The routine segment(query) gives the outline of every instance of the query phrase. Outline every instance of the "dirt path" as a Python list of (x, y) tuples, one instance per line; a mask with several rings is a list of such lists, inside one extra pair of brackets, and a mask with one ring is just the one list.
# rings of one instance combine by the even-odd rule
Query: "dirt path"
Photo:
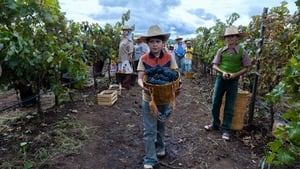
[[(220, 133), (216, 132), (207, 132), (202, 127), (210, 121), (209, 98), (210, 91), (207, 78), (203, 77), (200, 79), (183, 79), (184, 88), (177, 98), (177, 103), (176, 110), (167, 124), (166, 139), (167, 156), (160, 161), (160, 169), (189, 169), (218, 169), (222, 168), (231, 169), (252, 169), (257, 168), (261, 154), (257, 154), (261, 148), (259, 146), (253, 149), (246, 145), (247, 136), (242, 136), (243, 132), (238, 132), (234, 134), (230, 142), (226, 142), (221, 139)], [(93, 136), (86, 142), (81, 147), (78, 151), (68, 154), (63, 154), (55, 159), (46, 163), (40, 168), (63, 169), (135, 169), (142, 168), (142, 159), (144, 155), (142, 133), (142, 124), (140, 114), (141, 91), (136, 85), (129, 90), (123, 91), (117, 102), (112, 106), (101, 106), (94, 104), (74, 104), (72, 108), (79, 111), (73, 115), (76, 120), (88, 127), (94, 129)]]

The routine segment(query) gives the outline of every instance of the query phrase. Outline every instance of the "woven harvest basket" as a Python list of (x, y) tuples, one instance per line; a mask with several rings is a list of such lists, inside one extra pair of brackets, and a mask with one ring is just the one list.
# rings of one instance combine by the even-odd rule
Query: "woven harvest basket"
[[(237, 94), (234, 110), (234, 113), (231, 125), (231, 129), (234, 130), (242, 130), (244, 125), (244, 117), (247, 110), (248, 105), (250, 96), (250, 93), (247, 91), (239, 90)], [(222, 103), (220, 112), (220, 116), (219, 116), (221, 123), (223, 122), (224, 110), (225, 101), (226, 99), (225, 94), (222, 101)]]
[(147, 82), (148, 77), (146, 75), (143, 80), (146, 87), (150, 90), (153, 95), (154, 100), (157, 105), (169, 104), (169, 103), (175, 99), (175, 93), (177, 89), (179, 89), (180, 74), (177, 71), (178, 77), (176, 80), (164, 85), (152, 84)]
[(193, 79), (194, 77), (194, 72), (185, 72), (185, 78), (188, 79)]

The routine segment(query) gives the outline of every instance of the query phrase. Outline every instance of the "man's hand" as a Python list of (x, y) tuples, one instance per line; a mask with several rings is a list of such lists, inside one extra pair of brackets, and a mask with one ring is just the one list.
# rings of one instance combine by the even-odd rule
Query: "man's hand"
[(228, 80), (231, 79), (231, 74), (226, 72), (223, 72), (222, 76), (224, 80)]
[(179, 83), (179, 87), (180, 88), (176, 89), (175, 94), (175, 96), (178, 96), (180, 93), (183, 86), (183, 84), (180, 80)]
[(141, 86), (142, 90), (144, 90), (145, 93), (150, 94), (150, 90), (146, 87), (144, 86), (145, 85)]
[(238, 77), (236, 73), (228, 73), (224, 72), (222, 76), (224, 80), (233, 80), (237, 78)]
[(179, 88), (180, 90), (183, 86), (183, 85), (182, 81), (179, 81)]

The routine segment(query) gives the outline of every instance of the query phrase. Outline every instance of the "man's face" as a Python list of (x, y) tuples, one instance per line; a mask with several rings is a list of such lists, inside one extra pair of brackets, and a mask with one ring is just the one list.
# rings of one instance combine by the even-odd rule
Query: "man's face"
[(160, 52), (162, 49), (164, 45), (163, 41), (160, 39), (152, 38), (154, 39), (149, 39), (148, 44), (149, 47), (152, 53), (156, 54), (160, 53)]
[(144, 41), (140, 38), (138, 39), (137, 40), (138, 43), (142, 43)]
[(236, 35), (229, 35), (231, 36), (227, 36), (226, 35), (225, 40), (228, 45), (235, 45), (236, 44), (238, 40), (238, 36)]
[(124, 36), (128, 36), (129, 32), (129, 30), (125, 29), (124, 30), (123, 28), (122, 33)]

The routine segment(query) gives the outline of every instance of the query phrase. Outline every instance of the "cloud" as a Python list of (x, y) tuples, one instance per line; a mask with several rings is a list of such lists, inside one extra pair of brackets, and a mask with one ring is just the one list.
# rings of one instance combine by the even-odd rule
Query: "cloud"
[(190, 10), (187, 11), (189, 12), (193, 15), (198, 17), (204, 20), (215, 20), (218, 18), (212, 13), (208, 13), (204, 10), (206, 9), (200, 8), (196, 9)]
[[(66, 12), (66, 18), (79, 22), (86, 21), (100, 24), (102, 26), (108, 23), (113, 25), (117, 22), (121, 20), (122, 15), (130, 9), (130, 20), (126, 24), (131, 25), (135, 25), (135, 34), (145, 34), (150, 26), (154, 24), (158, 24), (164, 32), (170, 32), (173, 39), (179, 36), (195, 36), (195, 30), (199, 27), (209, 27), (214, 26), (217, 19), (225, 22), (232, 13), (237, 13), (241, 16), (235, 23), (235, 25), (248, 25), (251, 20), (251, 16), (257, 15), (261, 15), (263, 8), (266, 7), (271, 8), (275, 6), (280, 6), (281, 1), (277, 0), (258, 1), (238, 0), (227, 1), (221, 0), (216, 0), (212, 1), (208, 0), (112, 0), (63, 0), (59, 0), (62, 12)], [(296, 11), (296, 7), (293, 0), (288, 0), (288, 7), (291, 12)]]

